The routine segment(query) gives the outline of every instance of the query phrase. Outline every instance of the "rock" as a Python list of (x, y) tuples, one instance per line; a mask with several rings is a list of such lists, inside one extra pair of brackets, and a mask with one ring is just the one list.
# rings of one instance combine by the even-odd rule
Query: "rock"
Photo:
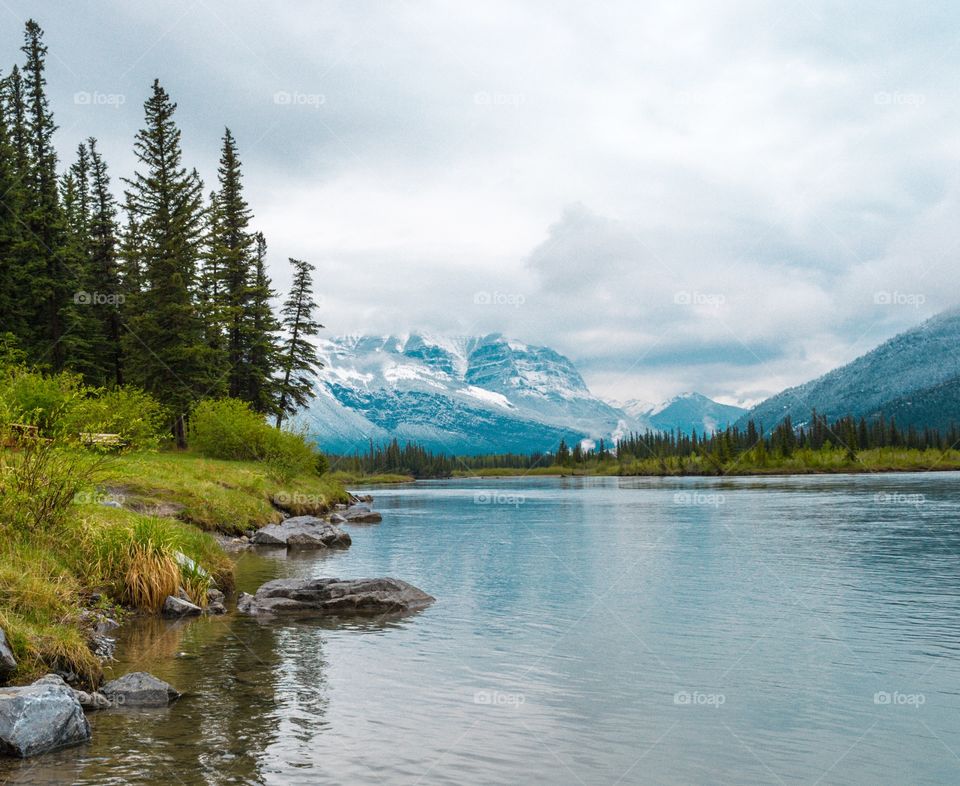
[(29, 686), (0, 688), (0, 754), (24, 758), (79, 744), (90, 739), (91, 731), (79, 701), (70, 687), (55, 675), (49, 675)]
[(305, 548), (344, 548), (350, 546), (351, 540), (349, 535), (331, 524), (313, 516), (300, 516), (287, 519), (281, 523), (269, 525), (257, 531), (252, 541), (255, 545), (269, 545)]
[(190, 573), (197, 574), (205, 578), (209, 577), (209, 573), (201, 566), (188, 556), (179, 551), (174, 553), (173, 557), (180, 567)]
[(163, 616), (177, 617), (197, 615), (202, 614), (202, 609), (198, 606), (188, 600), (184, 600), (178, 597), (168, 596), (163, 605), (162, 612)]
[(96, 624), (94, 629), (97, 634), (104, 636), (111, 633), (119, 628), (119, 623), (111, 618), (107, 617), (102, 617)]
[(100, 501), (100, 504), (103, 506), (112, 508), (117, 509), (122, 509), (122, 504), (118, 501), (114, 499), (105, 499)]
[(355, 524), (366, 523), (378, 523), (382, 521), (382, 514), (372, 510), (369, 505), (363, 504), (357, 504), (349, 507), (343, 514), (346, 519), (347, 523)]
[(127, 707), (164, 707), (177, 700), (181, 694), (174, 689), (171, 685), (145, 672), (132, 672), (105, 684), (100, 691), (113, 705)]
[(17, 664), (13, 651), (8, 642), (4, 631), (0, 628), (0, 678), (5, 678), (16, 670)]
[(281, 579), (268, 582), (258, 589), (256, 595), (242, 594), (238, 602), (238, 611), (250, 615), (305, 612), (334, 616), (401, 614), (419, 611), (434, 601), (433, 597), (404, 581), (388, 577), (383, 578), (342, 580), (335, 578), (301, 579)]
[(335, 525), (344, 524), (347, 520), (346, 518), (338, 513), (331, 513), (328, 518), (329, 523)]
[(212, 615), (221, 615), (226, 613), (225, 598), (224, 593), (216, 589), (209, 589), (207, 593), (207, 605), (205, 612)]

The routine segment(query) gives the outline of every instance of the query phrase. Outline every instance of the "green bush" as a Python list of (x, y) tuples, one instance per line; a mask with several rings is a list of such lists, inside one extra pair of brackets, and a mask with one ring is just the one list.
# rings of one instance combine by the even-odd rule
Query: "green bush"
[(203, 455), (213, 458), (236, 460), (257, 460), (263, 458), (265, 433), (269, 428), (262, 416), (252, 411), (248, 403), (232, 398), (202, 400), (194, 409), (190, 419), (191, 445)]
[(10, 370), (0, 381), (0, 399), (3, 403), (2, 411), (9, 423), (17, 423), (37, 426), (42, 435), (52, 435), (64, 414), (73, 406), (82, 399), (87, 391), (78, 375), (67, 373), (52, 375), (15, 368)]
[(274, 478), (281, 481), (288, 481), (294, 477), (316, 471), (317, 453), (303, 434), (291, 431), (282, 431), (270, 426), (262, 415), (252, 411), (248, 403), (235, 399), (223, 398), (215, 400), (204, 400), (195, 407), (191, 417), (191, 446), (205, 457), (233, 460), (252, 460), (265, 462)]
[(85, 433), (100, 433), (119, 434), (126, 447), (139, 450), (156, 449), (167, 436), (167, 415), (160, 403), (149, 394), (136, 388), (125, 387), (107, 391), (95, 391), (94, 395), (78, 400), (64, 412), (58, 429), (71, 439)]

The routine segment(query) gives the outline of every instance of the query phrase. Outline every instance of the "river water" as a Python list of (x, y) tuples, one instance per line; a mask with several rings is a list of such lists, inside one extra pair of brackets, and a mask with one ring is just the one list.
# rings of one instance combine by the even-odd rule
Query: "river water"
[(746, 479), (522, 479), (427, 482), (373, 490), (383, 524), (351, 528), (352, 548), (324, 555), (267, 551), (245, 554), (237, 567), (241, 590), (278, 576), (399, 576), (436, 596), (438, 602), (420, 614), (390, 622), (255, 621), (234, 615), (190, 622), (142, 621), (125, 627), (114, 673), (145, 669), (167, 680), (186, 695), (168, 710), (103, 712), (92, 716), (93, 743), (0, 769), (0, 779), (15, 783), (141, 784), (577, 784), (690, 783), (927, 784), (960, 781), (960, 474), (939, 474)]

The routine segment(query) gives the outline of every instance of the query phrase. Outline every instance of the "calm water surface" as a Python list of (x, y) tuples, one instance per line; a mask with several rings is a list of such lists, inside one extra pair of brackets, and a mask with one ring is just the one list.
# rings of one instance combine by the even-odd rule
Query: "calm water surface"
[(518, 784), (715, 783), (923, 784), (960, 783), (960, 474), (752, 479), (522, 479), (425, 483), (374, 491), (384, 524), (351, 528), (352, 549), (324, 556), (261, 552), (244, 555), (238, 569), (242, 590), (279, 576), (395, 576), (411, 581), (439, 599), (422, 614), (389, 623), (276, 622), (265, 624), (236, 616), (182, 623), (149, 621), (126, 628), (115, 673), (144, 669), (166, 679), (187, 695), (168, 710), (94, 714), (92, 744), (0, 769), (10, 783), (148, 784)]

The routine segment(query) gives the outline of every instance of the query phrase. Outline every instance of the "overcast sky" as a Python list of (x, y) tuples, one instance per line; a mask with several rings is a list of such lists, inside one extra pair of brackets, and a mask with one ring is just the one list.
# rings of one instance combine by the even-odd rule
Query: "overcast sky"
[(955, 2), (612, 2), (392, 2), (69, 2), (0, 0), (0, 51), (5, 73), (19, 54), (23, 20), (32, 15), (47, 32), (50, 89), (63, 159), (90, 133), (99, 138), (115, 179), (134, 170), (131, 146), (150, 84), (157, 76), (178, 103), (187, 161), (213, 186), (220, 135), (227, 124), (238, 138), (250, 203), (268, 240), (274, 281), (284, 288), (288, 255), (316, 263), (327, 333), (505, 333), (522, 341), (549, 345), (573, 358), (596, 393), (654, 401), (691, 389), (728, 402), (749, 402), (818, 375), (960, 300), (959, 98), (960, 8)]

